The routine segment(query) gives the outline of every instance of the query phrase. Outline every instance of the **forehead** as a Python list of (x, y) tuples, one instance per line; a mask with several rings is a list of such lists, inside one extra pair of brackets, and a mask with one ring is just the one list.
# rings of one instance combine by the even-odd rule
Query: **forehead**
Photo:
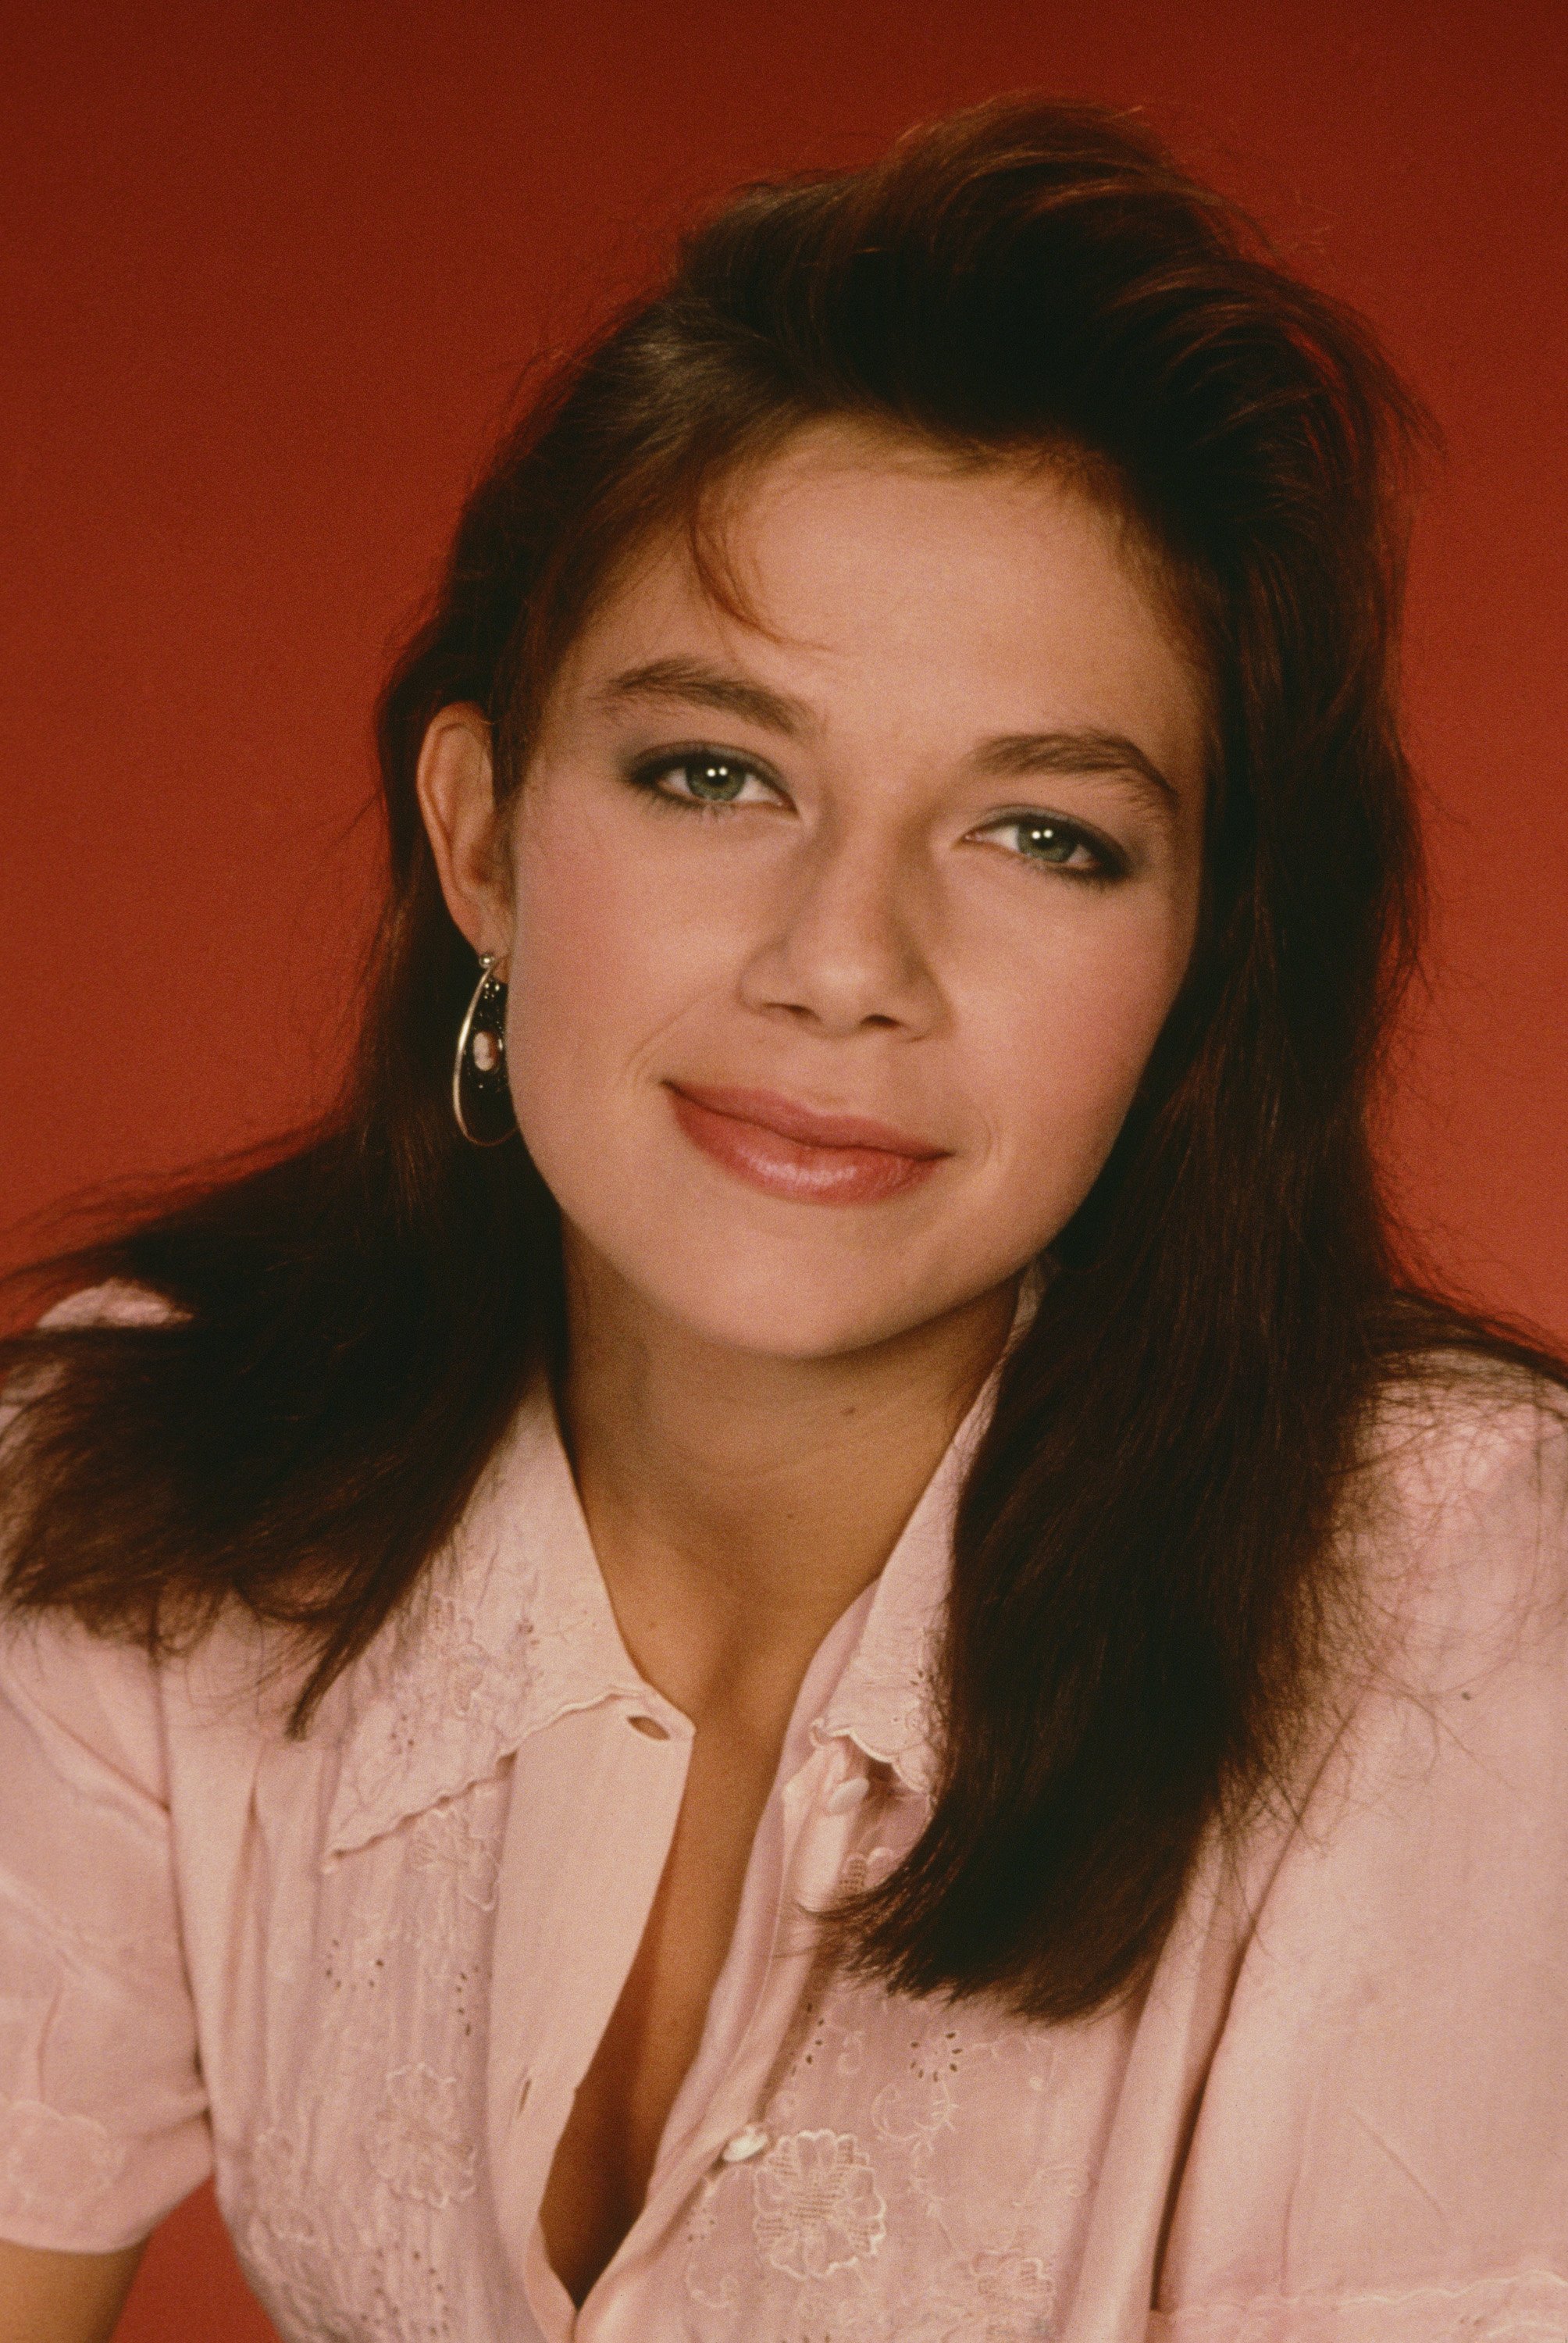
[(828, 721), (869, 699), (904, 725), (1032, 722), (1043, 716), (1152, 730), (1163, 753), (1181, 764), (1203, 726), (1204, 680), (1149, 541), (1120, 507), (1067, 466), (1019, 461), (962, 462), (921, 441), (836, 422), (803, 429), (779, 451), (717, 482), (700, 508), (696, 530), (672, 525), (639, 546), (608, 586), (562, 668), (559, 690), (593, 689), (611, 672), (677, 653), (724, 659), (819, 705)]

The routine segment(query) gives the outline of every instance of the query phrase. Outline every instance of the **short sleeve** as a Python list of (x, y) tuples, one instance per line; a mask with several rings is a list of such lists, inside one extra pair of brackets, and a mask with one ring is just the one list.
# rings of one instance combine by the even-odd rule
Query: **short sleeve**
[[(74, 2251), (110, 2251), (137, 2241), (210, 2173), (213, 2157), (176, 1905), (160, 1709), (154, 1667), (144, 1654), (93, 1637), (65, 1614), (0, 1614), (0, 2237), (28, 2246)], [(80, 1297), (55, 1314), (82, 1315)]]
[(1470, 1412), (1416, 1443), (1401, 1514), (1401, 1624), (1263, 1896), (1207, 2079), (1171, 2213), (1151, 2336), (1163, 2343), (1545, 2343), (1568, 2336), (1568, 1438), (1554, 1409), (1533, 1403)]

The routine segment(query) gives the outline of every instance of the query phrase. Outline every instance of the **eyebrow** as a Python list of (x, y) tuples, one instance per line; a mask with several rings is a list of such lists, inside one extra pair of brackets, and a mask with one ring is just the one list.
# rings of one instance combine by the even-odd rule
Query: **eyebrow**
[(1179, 792), (1170, 779), (1136, 743), (1125, 735), (1091, 728), (1000, 736), (980, 745), (970, 760), (985, 773), (1005, 777), (1048, 773), (1094, 773), (1132, 779), (1168, 811), (1180, 805)]
[(805, 703), (750, 679), (688, 658), (667, 657), (625, 671), (612, 679), (593, 695), (598, 704), (611, 709), (637, 700), (672, 701), (699, 705), (740, 717), (795, 739), (815, 727), (814, 714)]
[[(595, 700), (608, 710), (637, 701), (674, 702), (706, 707), (751, 721), (794, 740), (816, 729), (817, 718), (805, 702), (744, 677), (695, 659), (674, 656), (651, 661), (613, 677), (594, 694)], [(1170, 779), (1134, 741), (1121, 734), (1091, 727), (1000, 735), (979, 744), (965, 761), (987, 776), (1008, 778), (1043, 774), (1099, 774), (1132, 780), (1167, 813), (1180, 804), (1179, 793)]]

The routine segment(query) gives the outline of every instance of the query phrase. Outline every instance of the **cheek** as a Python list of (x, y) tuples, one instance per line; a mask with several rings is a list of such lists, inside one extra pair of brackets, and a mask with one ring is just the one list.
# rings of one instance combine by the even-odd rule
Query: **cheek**
[(579, 1139), (596, 1116), (611, 1110), (618, 1078), (690, 999), (694, 979), (692, 950), (702, 931), (647, 865), (582, 829), (541, 835), (531, 850), (520, 851), (515, 871), (516, 939), (511, 961), (508, 1009), (508, 1058), (518, 1117), (532, 1151), (560, 1123), (557, 1146)]
[(559, 1087), (550, 1074), (607, 1039), (606, 1021), (624, 1001), (637, 951), (636, 930), (616, 915), (590, 866), (563, 856), (551, 868), (549, 884), (518, 888), (508, 1002), (508, 1053), (515, 1091), (522, 1084), (535, 1105), (545, 1102)]
[(1147, 914), (1065, 923), (1053, 949), (1030, 962), (1026, 975), (987, 1001), (972, 1018), (974, 1071), (1008, 1174), (1028, 1184), (1044, 1177), (1074, 1202), (1091, 1185), (1117, 1136), (1182, 978), (1189, 945), (1185, 920), (1163, 907), (1151, 907)]
[(517, 940), (513, 961), (513, 987), (527, 995), (536, 1015), (547, 1015), (585, 994), (612, 992), (622, 968), (639, 960), (646, 930), (646, 922), (630, 915), (631, 907), (613, 880), (610, 866), (586, 852), (560, 852), (538, 869), (532, 882), (519, 885), (517, 897)]

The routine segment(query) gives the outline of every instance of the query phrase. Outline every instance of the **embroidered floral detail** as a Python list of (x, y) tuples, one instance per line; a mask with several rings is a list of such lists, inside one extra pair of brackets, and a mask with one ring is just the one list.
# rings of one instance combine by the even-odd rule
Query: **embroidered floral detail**
[(373, 2168), (395, 2194), (436, 2207), (471, 2196), (475, 2187), (476, 2149), (463, 2139), (458, 2114), (459, 2097), (457, 2078), (439, 2075), (422, 2063), (395, 2069), (387, 2076), (383, 2096), (367, 2137), (366, 2151)]
[(820, 2130), (797, 2132), (778, 2140), (755, 2170), (753, 2231), (765, 2262), (798, 2278), (821, 2278), (876, 2254), (886, 2234), (886, 2203), (877, 2188), (869, 2158), (853, 2136)]
[(83, 2209), (107, 2190), (121, 2175), (128, 2152), (96, 2119), (61, 2112), (35, 2099), (0, 2100), (0, 2201), (18, 2211)]
[(288, 2253), (269, 2254), (253, 2233), (236, 2242), (236, 2256), (251, 2287), (281, 2336), (311, 2338), (311, 2343), (363, 2343), (364, 2328), (357, 2317), (333, 2309), (310, 2277), (304, 2274)]
[(951, 2335), (964, 2343), (1036, 2343), (1052, 2332), (1056, 2289), (1053, 2278), (1043, 2260), (1011, 2248), (980, 2252), (972, 2257), (964, 2274), (969, 2282)]
[(276, 2125), (260, 2132), (249, 2151), (249, 2200), (224, 2207), (241, 2266), (281, 2334), (310, 2343), (468, 2343), (473, 2325), (450, 2298), (443, 2272), (461, 2267), (451, 2233), (437, 2226), (443, 2217), (424, 2205), (396, 2204), (385, 2194), (356, 2208), (341, 2187), (323, 2179), (295, 2138)]
[[(420, 1643), (441, 1656), (438, 1713), (470, 1719), (491, 1716), (498, 1701), (525, 1693), (531, 1681), (530, 1655), (535, 1640), (530, 1623), (519, 1618), (504, 1654), (498, 1655), (477, 1639), (474, 1616), (447, 1592), (431, 1594), (420, 1634)], [(410, 1724), (422, 1715), (428, 1698), (410, 1698), (405, 1685), (403, 1715)], [(496, 1683), (498, 1666), (505, 1669), (506, 1684)], [(412, 1672), (424, 1677), (423, 1665)]]
[(789, 2127), (806, 2106), (811, 2103), (822, 2077), (829, 2071), (849, 2075), (856, 2071), (864, 2048), (863, 2029), (839, 2023), (839, 2014), (845, 2007), (844, 1997), (831, 1990), (825, 1982), (825, 1965), (819, 1962), (792, 2021), (781, 2056), (782, 2077), (767, 2111), (767, 2121), (781, 2129)]
[(685, 2251), (683, 2258), (683, 2283), (689, 2297), (709, 2309), (732, 2311), (739, 2298), (739, 2278), (731, 2258), (721, 2256), (712, 2283), (705, 2283), (700, 2265), (700, 2250), (715, 2234), (719, 2226), (719, 2194), (721, 2189), (732, 2190), (739, 2182), (740, 2167), (729, 2167), (703, 2179), (681, 2229)]
[(464, 1906), (486, 1914), (496, 1909), (499, 1868), (492, 1839), (476, 1829), (464, 1805), (449, 1801), (428, 1810), (417, 1822), (410, 1839), (409, 1866), (417, 1876), (416, 1928), (422, 1942), (449, 1948), (461, 1934)]
[[(487, 1642), (473, 1603), (435, 1587), (404, 1617), (384, 1652), (375, 1648), (361, 1660), (347, 1701), (341, 1736), (344, 1770), (333, 1802), (323, 1866), (444, 1797), (453, 1796), (489, 1775), (528, 1731), (539, 1697), (538, 1637), (526, 1611)], [(518, 1600), (529, 1601), (535, 1590), (521, 1586)]]
[[(1060, 2055), (1055, 2030), (1021, 2026), (1000, 2005), (891, 1996), (844, 1975), (824, 1954), (810, 1972), (756, 2114), (776, 2145), (759, 2163), (713, 2168), (692, 2205), (680, 2243), (681, 2275), (694, 2343), (756, 2332), (771, 2343), (1052, 2343), (1066, 2277), (1077, 2265), (1090, 2199), (1089, 2169), (1076, 2147), (1082, 2112), (1054, 2086)], [(1010, 2156), (984, 2190), (974, 2187), (976, 2145), (1006, 2136)]]
[(908, 2146), (953, 2127), (957, 2100), (954, 2085), (965, 2060), (990, 2053), (990, 2044), (966, 2038), (955, 2024), (939, 2022), (909, 2036), (906, 2077), (887, 2083), (872, 2101), (872, 2122), (879, 2137)]
[(366, 1738), (355, 1783), (361, 1799), (372, 1805), (394, 1778), (414, 1764), (437, 1736), (465, 1725), (498, 1744), (510, 1735), (526, 1706), (533, 1686), (534, 1633), (527, 1619), (518, 1619), (504, 1653), (497, 1654), (477, 1639), (474, 1616), (447, 1592), (432, 1592), (424, 1606), (417, 1639), (409, 1634), (393, 1667), (377, 1731)]
[[(818, 1732), (822, 1738), (848, 1731), (869, 1757), (892, 1765), (910, 1789), (929, 1799), (939, 1764), (930, 1736), (945, 1618), (945, 1604), (922, 1589), (916, 1593), (902, 1591), (895, 1608), (893, 1595), (886, 1595), (887, 1615), (872, 1611), (860, 1645)], [(877, 1718), (873, 1734), (848, 1720), (864, 1715)], [(918, 1654), (912, 1672), (909, 1664), (910, 1647)]]
[(901, 1858), (900, 1850), (878, 1845), (866, 1851), (852, 1854), (847, 1858), (839, 1875), (839, 1894), (846, 1897), (861, 1894), (869, 1888), (880, 1885)]

